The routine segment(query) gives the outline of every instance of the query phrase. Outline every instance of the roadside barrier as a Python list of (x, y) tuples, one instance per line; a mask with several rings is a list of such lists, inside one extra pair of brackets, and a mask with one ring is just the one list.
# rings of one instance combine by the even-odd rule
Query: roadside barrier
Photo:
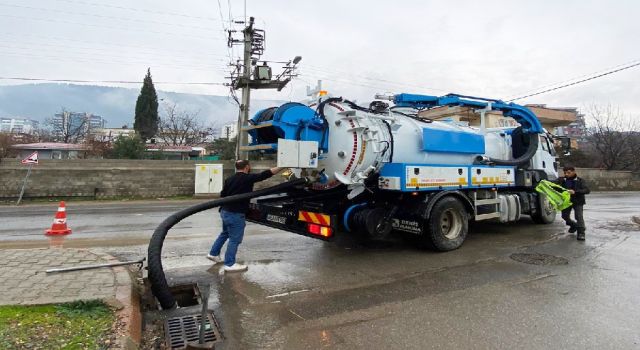
[(65, 202), (61, 201), (53, 221), (51, 228), (45, 231), (45, 235), (64, 235), (69, 234), (73, 231), (67, 227), (66, 209)]

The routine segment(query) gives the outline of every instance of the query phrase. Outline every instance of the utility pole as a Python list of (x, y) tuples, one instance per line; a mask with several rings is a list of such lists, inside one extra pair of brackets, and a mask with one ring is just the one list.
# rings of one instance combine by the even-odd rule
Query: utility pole
[(244, 38), (244, 55), (242, 81), (242, 94), (237, 127), (236, 158), (237, 160), (244, 159), (248, 159), (248, 153), (241, 150), (241, 146), (248, 144), (248, 133), (244, 132), (241, 132), (243, 126), (248, 124), (250, 97), (250, 88), (249, 83), (251, 76), (251, 66), (252, 44), (254, 40), (253, 36), (254, 32), (253, 26), (254, 22), (254, 17), (251, 17), (248, 26), (243, 30)]
[(264, 51), (264, 40), (265, 42), (264, 30), (254, 28), (254, 17), (250, 17), (249, 22), (242, 31), (243, 35), (243, 39), (234, 39), (235, 30), (229, 30), (228, 47), (243, 44), (243, 57), (242, 64), (238, 61), (236, 63), (230, 77), (231, 81), (229, 85), (233, 90), (242, 89), (242, 94), (240, 102), (237, 129), (236, 159), (248, 159), (248, 151), (257, 149), (248, 144), (248, 130), (253, 129), (248, 125), (250, 105), (250, 95), (251, 89), (273, 89), (282, 90), (286, 85), (294, 76), (295, 65), (302, 59), (298, 55), (294, 59), (287, 62), (278, 62), (285, 64), (282, 72), (272, 80), (271, 68), (267, 65), (267, 61), (262, 61), (263, 65), (256, 65)]

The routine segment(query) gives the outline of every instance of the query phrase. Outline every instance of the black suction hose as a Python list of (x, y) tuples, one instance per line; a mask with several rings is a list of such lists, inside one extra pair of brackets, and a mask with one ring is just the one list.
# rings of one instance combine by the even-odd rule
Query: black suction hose
[(164, 220), (155, 230), (150, 240), (148, 248), (148, 277), (153, 295), (157, 298), (163, 309), (172, 309), (176, 307), (176, 301), (169, 289), (162, 266), (161, 257), (161, 252), (166, 235), (171, 228), (183, 219), (199, 212), (233, 202), (240, 201), (262, 196), (284, 192), (286, 189), (306, 183), (306, 179), (297, 179), (256, 191), (222, 198), (195, 205), (173, 214)]
[(517, 166), (527, 162), (534, 156), (537, 151), (539, 143), (539, 135), (536, 133), (530, 133), (530, 141), (527, 149), (524, 154), (517, 158), (512, 160), (506, 160), (490, 158), (486, 159), (481, 159), (484, 157), (480, 157), (482, 162), (488, 162), (497, 165), (513, 166)]

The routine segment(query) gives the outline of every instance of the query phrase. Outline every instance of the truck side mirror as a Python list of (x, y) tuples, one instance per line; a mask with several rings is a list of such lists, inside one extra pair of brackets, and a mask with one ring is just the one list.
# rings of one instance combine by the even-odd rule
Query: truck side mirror
[(567, 156), (571, 154), (571, 140), (569, 137), (563, 136), (565, 137), (560, 137), (561, 149), (563, 153), (564, 156)]

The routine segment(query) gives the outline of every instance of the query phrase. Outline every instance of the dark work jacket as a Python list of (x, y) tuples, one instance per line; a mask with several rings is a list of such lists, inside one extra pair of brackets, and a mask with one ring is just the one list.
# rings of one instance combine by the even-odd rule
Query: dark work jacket
[[(252, 192), (253, 190), (254, 183), (262, 181), (269, 178), (274, 175), (269, 169), (256, 174), (247, 174), (243, 172), (237, 172), (226, 179), (221, 193), (221, 197), (225, 197)], [(221, 206), (220, 210), (244, 214), (248, 211), (250, 200), (248, 199), (239, 202), (231, 203)]]
[(587, 186), (585, 182), (582, 178), (576, 176), (573, 180), (573, 185), (567, 182), (568, 178), (562, 177), (558, 178), (555, 182), (560, 185), (567, 189), (575, 190), (575, 194), (571, 194), (571, 202), (575, 205), (582, 205), (586, 204), (585, 195), (590, 193), (590, 189)]

